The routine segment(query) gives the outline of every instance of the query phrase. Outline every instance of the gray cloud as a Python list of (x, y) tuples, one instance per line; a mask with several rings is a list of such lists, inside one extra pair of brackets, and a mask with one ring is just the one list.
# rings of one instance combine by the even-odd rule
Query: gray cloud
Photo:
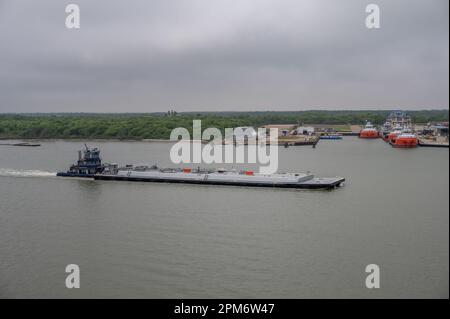
[(399, 107), (413, 109), (448, 108), (449, 63), (448, 36), (448, 0), (419, 1), (402, 0), (374, 1), (381, 7), (381, 30), (369, 30), (364, 26), (366, 1), (301, 0), (157, 0), (149, 1), (73, 0), (81, 7), (81, 30), (65, 29), (65, 3), (58, 0), (27, 1), (23, 0), (0, 1), (0, 112), (141, 112), (164, 111), (171, 108), (181, 111), (261, 110), (348, 109), (375, 109)]

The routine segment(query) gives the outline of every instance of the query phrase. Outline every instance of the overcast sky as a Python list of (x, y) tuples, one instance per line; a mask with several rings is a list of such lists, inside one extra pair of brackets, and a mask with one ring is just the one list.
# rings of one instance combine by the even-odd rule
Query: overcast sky
[[(334, 0), (84, 0), (0, 0), (0, 112), (151, 112), (172, 109), (179, 111), (226, 111), (340, 109), (389, 109), (394, 108), (415, 109), (448, 108), (449, 104), (449, 0), (338, 1)], [(77, 3), (81, 10), (81, 29), (70, 30), (65, 27), (65, 6), (70, 3)], [(381, 7), (381, 29), (365, 28), (365, 6), (374, 2)]]

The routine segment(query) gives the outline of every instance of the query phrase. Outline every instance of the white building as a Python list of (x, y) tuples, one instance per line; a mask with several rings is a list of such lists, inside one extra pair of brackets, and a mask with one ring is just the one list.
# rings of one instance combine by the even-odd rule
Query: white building
[(297, 135), (313, 135), (315, 131), (314, 127), (308, 126), (299, 126), (296, 130)]

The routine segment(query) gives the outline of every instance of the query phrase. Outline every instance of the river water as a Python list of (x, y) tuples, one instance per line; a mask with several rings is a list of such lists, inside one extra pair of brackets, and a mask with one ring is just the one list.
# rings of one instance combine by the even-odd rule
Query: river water
[[(38, 148), (0, 146), (0, 297), (13, 298), (120, 298), (449, 298), (449, 149), (395, 149), (380, 140), (363, 140), (347, 136), (342, 141), (321, 141), (316, 148), (304, 147), (279, 148), (280, 171), (309, 171), (322, 176), (344, 176), (347, 180), (344, 187), (331, 191), (257, 189), (221, 186), (187, 185), (97, 181), (54, 177), (54, 172), (67, 169), (75, 160), (83, 142), (46, 141)], [(103, 160), (123, 163), (157, 163), (162, 166), (172, 166), (169, 157), (170, 143), (92, 141), (88, 145), (101, 147)], [(65, 267), (69, 264), (79, 264), (81, 274), (80, 289), (67, 289)], [(370, 263), (380, 267), (380, 289), (368, 289), (365, 285), (366, 275), (365, 268)]]

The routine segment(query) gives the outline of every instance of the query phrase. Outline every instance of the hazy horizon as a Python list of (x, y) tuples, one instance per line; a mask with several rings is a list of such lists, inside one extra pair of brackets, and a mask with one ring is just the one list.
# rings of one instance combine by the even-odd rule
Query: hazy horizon
[[(377, 112), (388, 112), (393, 111), (416, 112), (430, 112), (434, 111), (439, 112), (445, 111), (449, 112), (450, 110), (447, 108), (437, 109), (418, 109), (396, 108), (389, 108), (385, 109), (315, 109), (293, 110), (279, 109), (281, 110), (263, 110), (241, 111), (228, 110), (224, 111), (217, 110), (213, 111), (198, 110), (188, 111), (179, 111), (173, 110), (180, 114), (205, 113), (275, 113), (285, 113), (308, 112)], [(44, 115), (49, 114), (105, 114), (118, 114), (116, 115), (125, 114), (163, 114), (172, 111), (168, 109), (164, 111), (142, 112), (87, 112), (69, 112), (71, 111), (63, 112), (0, 112), (0, 115), (15, 115), (40, 114)]]
[(418, 0), (377, 0), (381, 13), (381, 29), (368, 29), (365, 25), (365, 8), (370, 2), (359, 0), (340, 2), (330, 0), (244, 0), (234, 3), (223, 0), (124, 1), (88, 0), (73, 0), (81, 9), (81, 28), (69, 30), (65, 25), (65, 4), (58, 0), (24, 1), (0, 0), (0, 38), (4, 43), (0, 52), (0, 114), (11, 113), (144, 113), (165, 112), (172, 109), (178, 112), (279, 112), (318, 110), (444, 110), (449, 108), (449, 2), (445, 0), (422, 1)]

